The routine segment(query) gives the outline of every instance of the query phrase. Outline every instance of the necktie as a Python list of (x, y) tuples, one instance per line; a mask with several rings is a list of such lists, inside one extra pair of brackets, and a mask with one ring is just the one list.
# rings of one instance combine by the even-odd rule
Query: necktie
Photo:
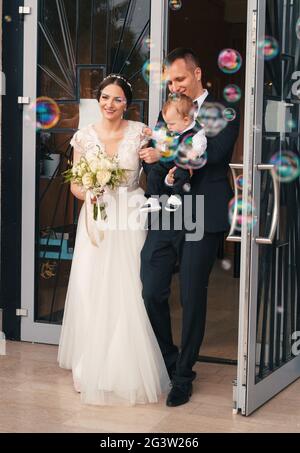
[(198, 106), (198, 101), (197, 100), (193, 101), (193, 102), (195, 110), (194, 111), (194, 119), (196, 119), (198, 115), (199, 105)]

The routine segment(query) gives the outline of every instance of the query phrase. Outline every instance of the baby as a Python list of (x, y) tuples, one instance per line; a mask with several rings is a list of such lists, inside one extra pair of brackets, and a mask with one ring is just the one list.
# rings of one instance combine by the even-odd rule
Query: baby
[[(172, 157), (174, 151), (174, 147), (179, 149), (178, 155), (182, 164), (188, 163), (189, 160), (196, 160), (200, 158), (206, 150), (207, 142), (203, 128), (194, 119), (195, 108), (192, 99), (183, 94), (172, 94), (164, 105), (162, 111), (163, 118), (166, 124), (168, 131), (161, 129), (152, 131), (149, 127), (143, 129), (143, 135), (156, 141), (156, 147), (161, 151), (161, 160), (152, 167), (147, 177), (147, 188), (144, 196), (148, 198), (147, 202), (140, 208), (142, 212), (155, 212), (161, 210), (159, 198), (164, 192), (164, 182), (170, 170), (176, 163)], [(190, 182), (191, 174), (191, 170), (177, 167), (174, 173), (174, 183), (171, 187), (172, 193), (167, 202), (165, 209), (170, 212), (174, 212), (182, 205), (181, 196), (184, 191), (184, 186)], [(186, 154), (180, 151), (180, 145), (185, 139), (192, 140), (191, 148)]]

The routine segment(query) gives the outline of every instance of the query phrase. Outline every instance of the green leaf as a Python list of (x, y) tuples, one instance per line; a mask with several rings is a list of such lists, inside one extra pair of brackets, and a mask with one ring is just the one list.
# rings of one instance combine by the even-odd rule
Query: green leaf
[(96, 203), (93, 205), (93, 217), (95, 221), (97, 220), (98, 212), (98, 207)]

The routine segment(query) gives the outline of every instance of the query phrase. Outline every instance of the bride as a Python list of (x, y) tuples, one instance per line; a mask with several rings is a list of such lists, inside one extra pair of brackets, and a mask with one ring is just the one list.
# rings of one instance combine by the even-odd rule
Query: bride
[[(106, 210), (108, 218), (113, 215), (113, 210), (117, 211), (118, 223), (116, 228), (103, 230), (103, 238), (96, 243), (91, 240), (88, 224), (91, 217), (88, 213), (92, 207), (90, 193), (83, 193), (82, 188), (75, 184), (71, 184), (71, 191), (78, 199), (87, 200), (82, 207), (78, 223), (76, 242), (66, 301), (58, 356), (59, 366), (72, 370), (75, 389), (81, 393), (82, 400), (87, 403), (100, 405), (119, 404), (156, 403), (161, 395), (169, 390), (169, 377), (156, 339), (146, 313), (142, 298), (140, 276), (140, 253), (147, 233), (142, 229), (123, 227), (128, 217), (139, 210), (130, 201), (139, 196), (144, 200), (143, 192), (138, 186), (140, 164), (138, 151), (145, 145), (142, 134), (143, 123), (123, 120), (124, 112), (130, 104), (132, 99), (131, 86), (123, 76), (112, 74), (103, 80), (99, 88), (98, 97), (102, 118), (98, 124), (92, 124), (78, 131), (72, 139), (71, 143), (74, 149), (74, 165), (87, 152), (100, 147), (109, 157), (118, 156), (120, 167), (129, 171), (125, 187), (120, 187), (114, 191), (106, 190), (107, 202)], [(119, 207), (125, 190), (127, 201), (125, 210)]]

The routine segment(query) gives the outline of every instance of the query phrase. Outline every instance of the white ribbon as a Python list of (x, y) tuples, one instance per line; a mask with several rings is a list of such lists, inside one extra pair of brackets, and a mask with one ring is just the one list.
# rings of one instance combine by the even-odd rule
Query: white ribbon
[(100, 204), (100, 200), (101, 199), (97, 198), (97, 203), (98, 213), (97, 220), (94, 220), (94, 205), (92, 202), (92, 198), (94, 198), (92, 192), (88, 190), (86, 193), (85, 202), (85, 210), (86, 226), (89, 237), (93, 245), (99, 247), (101, 242), (104, 238), (104, 231), (100, 228), (103, 227), (103, 221), (101, 217)]

